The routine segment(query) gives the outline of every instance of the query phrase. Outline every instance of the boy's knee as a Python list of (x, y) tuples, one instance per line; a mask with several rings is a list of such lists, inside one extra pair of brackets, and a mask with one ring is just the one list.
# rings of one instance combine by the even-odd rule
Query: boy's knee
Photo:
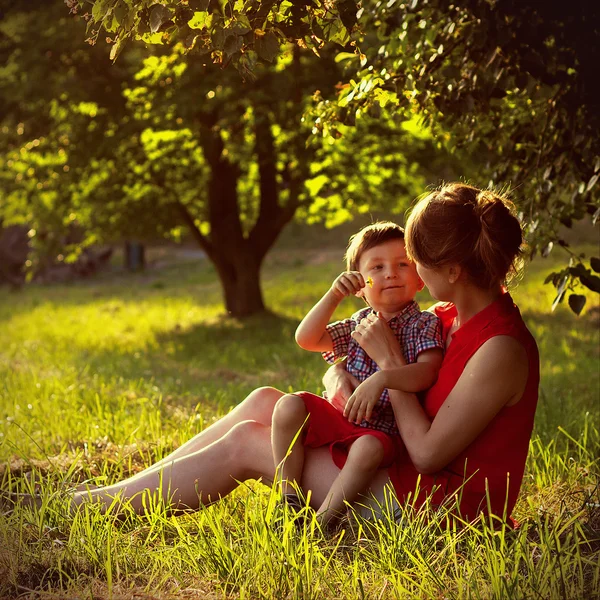
[(308, 415), (303, 399), (298, 396), (291, 394), (286, 394), (277, 401), (273, 414), (273, 424), (281, 427), (290, 426), (300, 427)]
[(364, 470), (376, 470), (380, 465), (384, 457), (385, 450), (382, 442), (376, 437), (372, 435), (364, 435), (356, 440), (351, 446), (348, 458), (354, 467)]

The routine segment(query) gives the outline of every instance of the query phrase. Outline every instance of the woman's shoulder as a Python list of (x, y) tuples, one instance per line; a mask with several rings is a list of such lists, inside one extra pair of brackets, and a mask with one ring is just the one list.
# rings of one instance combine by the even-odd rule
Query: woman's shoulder
[(454, 304), (449, 302), (438, 302), (433, 305), (427, 308), (426, 311), (423, 311), (423, 314), (431, 314), (440, 319), (445, 329), (446, 329), (456, 316), (457, 314), (456, 308)]
[(438, 302), (428, 307), (425, 312), (433, 313), (438, 316), (451, 312), (456, 313), (456, 308), (454, 304), (450, 302)]

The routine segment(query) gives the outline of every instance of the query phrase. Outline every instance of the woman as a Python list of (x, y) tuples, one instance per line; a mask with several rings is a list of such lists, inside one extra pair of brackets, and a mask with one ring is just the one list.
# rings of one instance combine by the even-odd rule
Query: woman
[[(407, 456), (376, 477), (370, 491), (381, 498), (384, 485), (391, 480), (400, 502), (408, 501), (420, 478), (420, 494), (411, 503), (419, 506), (429, 494), (434, 504), (440, 504), (460, 492), (459, 510), (464, 518), (473, 519), (482, 511), (509, 516), (520, 488), (536, 406), (539, 377), (539, 359), (536, 346), (504, 286), (521, 254), (522, 231), (509, 202), (496, 194), (461, 184), (450, 184), (421, 199), (407, 221), (406, 248), (416, 263), (421, 277), (435, 298), (445, 303), (434, 308), (444, 324), (447, 350), (437, 383), (427, 392), (423, 405), (414, 395), (390, 390), (391, 401)], [(273, 480), (274, 471), (269, 428), (274, 407), (283, 393), (272, 388), (260, 388), (252, 393), (229, 414), (157, 464), (131, 478), (111, 486), (74, 494), (75, 504), (96, 500), (110, 506), (116, 495), (128, 499), (136, 510), (143, 510), (142, 498), (147, 490), (160, 493), (176, 509), (195, 508), (221, 498), (246, 479)], [(382, 369), (354, 390), (356, 383), (341, 367), (332, 367), (325, 381), (335, 406), (353, 420), (360, 420), (367, 410), (368, 399), (378, 396), (390, 371), (404, 364), (401, 350), (384, 320), (375, 317), (363, 321), (353, 335)], [(312, 490), (311, 503), (319, 506), (339, 471), (326, 448), (307, 449), (302, 484), (304, 491)]]

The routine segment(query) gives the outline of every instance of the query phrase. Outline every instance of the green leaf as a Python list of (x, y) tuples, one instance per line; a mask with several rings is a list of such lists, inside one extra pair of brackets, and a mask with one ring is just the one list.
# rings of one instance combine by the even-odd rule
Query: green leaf
[(115, 61), (123, 49), (124, 48), (126, 39), (125, 38), (121, 38), (116, 40), (111, 49), (110, 54), (110, 60)]
[(150, 16), (150, 28), (152, 33), (157, 33), (164, 23), (168, 22), (171, 18), (171, 14), (169, 10), (165, 7), (159, 4), (155, 4), (151, 9)]
[(204, 12), (208, 10), (209, 2), (209, 0), (189, 0), (188, 6), (195, 11), (202, 12)]
[(594, 257), (590, 258), (590, 262), (592, 269), (596, 272), (600, 272), (600, 258)]
[(585, 286), (591, 290), (595, 292), (600, 293), (600, 278), (592, 274), (591, 270), (586, 268), (582, 263), (579, 263), (573, 267), (569, 267), (569, 273), (576, 278), (579, 278), (580, 282)]
[(213, 15), (206, 12), (195, 12), (192, 19), (188, 24), (190, 28), (195, 29), (201, 29), (206, 28), (210, 29), (212, 23)]
[(263, 59), (272, 62), (278, 55), (280, 51), (280, 45), (277, 36), (271, 32), (267, 32), (263, 37), (255, 36), (255, 49), (258, 55)]
[(574, 294), (570, 294), (568, 301), (569, 306), (574, 313), (578, 315), (580, 314), (586, 303), (586, 297), (582, 295)]
[(339, 12), (341, 21), (348, 31), (352, 30), (356, 24), (357, 20), (357, 6), (355, 0), (344, 0), (338, 4), (338, 12)]
[(238, 35), (231, 35), (227, 37), (227, 38), (223, 46), (223, 50), (227, 55), (231, 55), (241, 50), (243, 43), (242, 37)]
[(231, 29), (234, 33), (241, 36), (246, 34), (252, 31), (252, 27), (251, 26), (248, 18), (244, 15), (240, 15), (232, 26)]
[(553, 247), (553, 242), (551, 241), (542, 249), (541, 254), (544, 258), (548, 257)]
[(317, 19), (314, 19), (311, 24), (311, 29), (313, 33), (317, 38), (322, 40), (324, 37), (324, 33), (323, 29)]
[(221, 50), (223, 49), (226, 38), (225, 32), (222, 27), (217, 26), (211, 33), (211, 38), (214, 48)]
[(94, 21), (98, 23), (104, 19), (110, 7), (109, 1), (105, 0), (97, 0), (94, 4), (92, 11), (92, 17)]
[(358, 55), (354, 53), (345, 52), (341, 52), (335, 55), (334, 62), (339, 63), (345, 61), (356, 59), (360, 58), (359, 57)]
[(589, 270), (584, 274), (580, 274), (580, 280), (582, 284), (591, 290), (597, 293), (600, 293), (600, 277), (590, 274)]
[(118, 5), (114, 9), (113, 14), (117, 24), (120, 26), (124, 22), (127, 17), (128, 13), (128, 8), (123, 1), (120, 1)]
[(558, 286), (557, 295), (554, 300), (552, 305), (551, 310), (554, 311), (558, 305), (563, 300), (570, 277), (569, 273), (563, 276), (563, 277)]

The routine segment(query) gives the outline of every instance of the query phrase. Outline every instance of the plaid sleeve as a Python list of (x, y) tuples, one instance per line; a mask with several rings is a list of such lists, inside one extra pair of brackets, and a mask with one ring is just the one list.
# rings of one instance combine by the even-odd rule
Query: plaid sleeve
[(349, 344), (351, 337), (351, 333), (354, 329), (357, 323), (351, 318), (328, 324), (326, 328), (332, 339), (333, 348), (333, 352), (323, 352), (322, 355), (325, 361), (331, 364), (335, 363), (342, 358), (347, 356)]
[(437, 348), (444, 350), (445, 346), (442, 334), (442, 326), (441, 321), (435, 314), (425, 311), (421, 313), (421, 326), (419, 329), (418, 337), (415, 352), (416, 357), (422, 352), (426, 350)]

